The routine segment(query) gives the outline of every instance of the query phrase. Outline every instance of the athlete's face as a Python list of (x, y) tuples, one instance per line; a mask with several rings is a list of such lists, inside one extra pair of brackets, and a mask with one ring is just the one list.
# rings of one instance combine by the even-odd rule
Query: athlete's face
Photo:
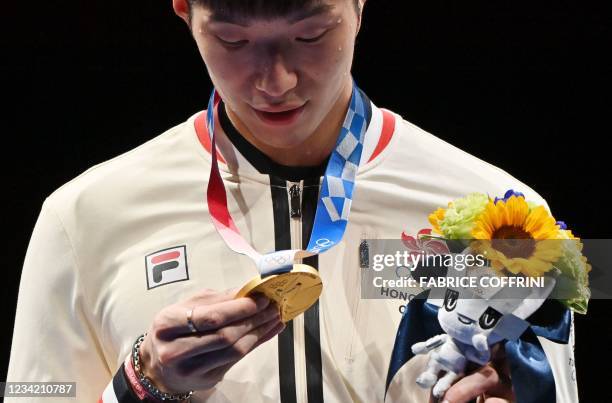
[(211, 79), (230, 111), (232, 120), (239, 119), (239, 126), (245, 127), (257, 141), (276, 148), (288, 148), (300, 145), (328, 119), (331, 110), (338, 110), (339, 101), (345, 103), (350, 95), (352, 83), (350, 73), (355, 41), (361, 17), (356, 11), (353, 0), (324, 0), (307, 7), (293, 15), (272, 19), (237, 19), (233, 16), (220, 14), (203, 6), (195, 6), (192, 10), (190, 26), (194, 37)]

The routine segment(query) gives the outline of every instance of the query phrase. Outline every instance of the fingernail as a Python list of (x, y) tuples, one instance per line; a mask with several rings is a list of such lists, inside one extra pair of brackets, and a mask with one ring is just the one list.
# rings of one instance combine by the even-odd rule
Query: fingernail
[(268, 305), (270, 301), (270, 299), (266, 297), (266, 296), (262, 294), (258, 294), (255, 298), (256, 304), (259, 307), (257, 308), (262, 308)]
[(443, 400), (442, 403), (449, 403), (451, 402), (447, 400)]

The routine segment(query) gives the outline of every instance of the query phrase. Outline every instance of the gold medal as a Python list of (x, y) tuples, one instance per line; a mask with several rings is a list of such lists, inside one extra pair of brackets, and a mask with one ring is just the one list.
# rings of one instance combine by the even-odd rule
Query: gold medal
[(271, 275), (264, 278), (258, 276), (249, 281), (237, 294), (236, 298), (244, 297), (257, 293), (263, 294), (276, 303), (280, 310), (281, 318), (281, 322), (287, 322), (305, 311), (316, 302), (322, 291), (322, 282), (317, 270), (310, 266), (303, 264), (294, 264), (292, 271), (276, 275)]

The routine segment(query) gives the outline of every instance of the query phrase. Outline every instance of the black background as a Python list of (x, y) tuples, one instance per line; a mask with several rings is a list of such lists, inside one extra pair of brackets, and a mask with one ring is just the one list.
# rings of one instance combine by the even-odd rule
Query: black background
[[(355, 79), (377, 105), (394, 111), (422, 128), (507, 171), (529, 185), (546, 198), (556, 218), (566, 221), (575, 234), (583, 238), (612, 238), (607, 209), (610, 180), (609, 148), (612, 64), (607, 56), (612, 44), (612, 11), (607, 2), (579, 1), (412, 1), (368, 0), (357, 46), (353, 71)], [(204, 65), (184, 23), (172, 14), (171, 1), (84, 1), (3, 3), (0, 42), (0, 65), (2, 97), (2, 226), (4, 230), (1, 298), (3, 321), (0, 379), (5, 379), (20, 272), (29, 237), (44, 198), (55, 189), (94, 164), (131, 149), (203, 109), (211, 88)], [(594, 402), (609, 397), (610, 330), (608, 301), (592, 301), (588, 317), (576, 316), (576, 358), (581, 401)]]

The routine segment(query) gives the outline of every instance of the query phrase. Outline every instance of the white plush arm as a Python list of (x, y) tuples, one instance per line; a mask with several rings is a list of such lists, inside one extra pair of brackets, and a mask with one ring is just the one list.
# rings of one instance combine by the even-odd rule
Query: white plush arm
[(411, 349), (414, 354), (425, 354), (430, 351), (438, 347), (448, 340), (449, 335), (445, 334), (441, 334), (431, 338), (424, 342), (419, 342), (412, 345)]

